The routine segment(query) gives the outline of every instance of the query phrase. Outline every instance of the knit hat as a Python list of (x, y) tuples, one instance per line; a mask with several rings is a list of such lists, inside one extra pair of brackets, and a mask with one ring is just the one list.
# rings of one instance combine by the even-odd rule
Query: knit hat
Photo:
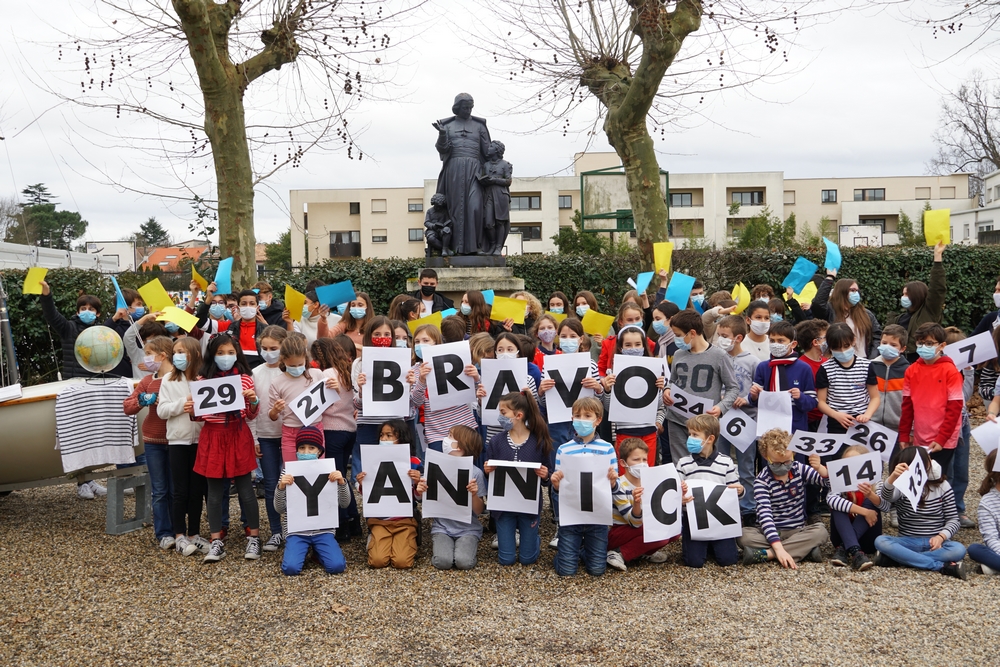
[(321, 430), (314, 426), (305, 426), (299, 430), (296, 436), (296, 449), (305, 445), (312, 445), (316, 447), (320, 450), (320, 456), (325, 456), (324, 435)]

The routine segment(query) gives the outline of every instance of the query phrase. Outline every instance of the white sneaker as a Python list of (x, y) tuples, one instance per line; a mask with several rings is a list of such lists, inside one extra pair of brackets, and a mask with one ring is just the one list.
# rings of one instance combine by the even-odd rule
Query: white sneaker
[(176, 541), (173, 536), (165, 536), (159, 540), (159, 547), (163, 550), (167, 550), (171, 549), (175, 547)]
[(558, 547), (559, 540), (558, 531), (555, 536), (551, 539), (548, 545), (549, 548), (555, 549), (559, 548)]
[(491, 543), (491, 548), (493, 549), (497, 549), (499, 548), (498, 541), (498, 537), (499, 536), (495, 535), (494, 536)]
[[(211, 542), (200, 535), (197, 535), (192, 537), (188, 537), (189, 541), (196, 547), (196, 551), (206, 555), (210, 553), (211, 549)], [(184, 555), (190, 555), (189, 553)]]
[(95, 498), (95, 495), (91, 487), (89, 482), (77, 486), (77, 494), (80, 499), (84, 499), (91, 500)]
[(102, 497), (107, 496), (107, 488), (95, 481), (90, 481), (89, 484), (95, 496), (99, 496)]
[(177, 537), (176, 539), (174, 547), (178, 553), (184, 556), (188, 556), (192, 555), (198, 550), (198, 546), (194, 544), (185, 536)]
[(981, 568), (984, 575), (995, 575), (1000, 574), (998, 571), (993, 569), (986, 565), (981, 564)]
[(607, 565), (623, 572), (627, 570), (626, 564), (620, 552), (616, 551), (609, 551), (607, 554)]
[(648, 556), (648, 561), (652, 563), (662, 563), (666, 561), (669, 557), (667, 551), (667, 547), (664, 547)]

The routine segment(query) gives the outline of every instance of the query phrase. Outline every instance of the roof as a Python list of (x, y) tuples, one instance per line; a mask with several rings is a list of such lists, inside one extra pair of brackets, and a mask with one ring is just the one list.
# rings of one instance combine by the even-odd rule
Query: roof
[(255, 243), (255, 260), (257, 264), (261, 264), (265, 263), (267, 258), (266, 253), (266, 248), (267, 244), (263, 243)]
[(157, 267), (161, 270), (166, 271), (174, 271), (178, 270), (180, 262), (189, 259), (196, 262), (202, 254), (208, 250), (208, 247), (186, 247), (172, 246), (153, 249), (141, 264), (141, 268), (147, 270)]

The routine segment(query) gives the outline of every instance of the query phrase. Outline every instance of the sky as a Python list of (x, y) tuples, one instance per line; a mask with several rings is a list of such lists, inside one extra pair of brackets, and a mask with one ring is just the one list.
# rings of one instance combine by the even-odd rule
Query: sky
[[(656, 141), (660, 167), (673, 172), (783, 171), (787, 178), (920, 175), (935, 152), (932, 135), (938, 123), (941, 98), (977, 68), (995, 66), (988, 49), (970, 49), (954, 55), (962, 38), (934, 40), (928, 28), (913, 25), (896, 7), (888, 10), (850, 10), (803, 31), (790, 51), (790, 65), (781, 77), (707, 97), (702, 120)], [(571, 174), (573, 154), (589, 147), (585, 134), (537, 130), (539, 117), (521, 114), (499, 115), (523, 95), (521, 87), (486, 76), (473, 48), (454, 34), (475, 17), (468, 12), (469, 3), (436, 0), (416, 18), (419, 24), (398, 54), (401, 63), (391, 101), (365, 103), (358, 117), (365, 130), (355, 137), (366, 158), (350, 161), (344, 152), (307, 154), (301, 166), (276, 173), (254, 199), (257, 241), (272, 242), (288, 225), (288, 193), (290, 189), (422, 186), (424, 179), (436, 177), (439, 167), (431, 121), (448, 116), (455, 93), (468, 91), (476, 100), (475, 114), (488, 118), (493, 138), (502, 140), (517, 176)], [(48, 0), (44, 3), (20, 3), (4, 8), (6, 34), (0, 36), (0, 149), (0, 197), (13, 197), (28, 184), (45, 183), (64, 209), (79, 211), (90, 224), (85, 241), (114, 241), (138, 230), (139, 224), (154, 215), (177, 240), (191, 238), (189, 206), (119, 190), (108, 182), (135, 169), (156, 170), (158, 176), (169, 176), (169, 170), (137, 152), (107, 147), (100, 130), (108, 115), (90, 115), (62, 104), (38, 80), (68, 92), (54, 45), (67, 40), (60, 33), (89, 34), (102, 21), (93, 0)], [(598, 134), (589, 150), (612, 150)]]

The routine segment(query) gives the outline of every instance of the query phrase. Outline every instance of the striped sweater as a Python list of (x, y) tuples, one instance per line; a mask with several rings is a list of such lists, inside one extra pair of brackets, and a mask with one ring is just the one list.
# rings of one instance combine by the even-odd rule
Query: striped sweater
[(959, 516), (952, 488), (947, 481), (929, 490), (917, 508), (913, 508), (907, 498), (887, 480), (881, 484), (879, 493), (882, 499), (892, 504), (897, 512), (900, 536), (930, 538), (940, 533), (947, 539), (951, 540), (960, 528)]
[(806, 500), (805, 483), (829, 488), (829, 480), (822, 477), (810, 467), (794, 460), (787, 483), (777, 480), (767, 467), (756, 476), (754, 487), (754, 497), (757, 508), (758, 525), (770, 544), (780, 541), (780, 531), (800, 528), (804, 525), (806, 516), (805, 509)]
[(431, 409), (429, 396), (425, 381), (419, 377), (420, 364), (416, 364), (413, 369), (418, 379), (411, 389), (411, 408), (423, 407), (425, 440), (429, 443), (443, 440), (448, 434), (451, 428), (456, 425), (465, 425), (477, 431), (478, 423), (472, 408), (468, 403), (439, 410)]
[(677, 464), (677, 469), (681, 480), (693, 479), (705, 481), (717, 484), (730, 485), (739, 483), (739, 477), (737, 467), (731, 458), (714, 449), (707, 458), (700, 455), (683, 457)]
[(561, 461), (563, 457), (567, 456), (583, 454), (592, 454), (605, 455), (609, 457), (609, 465), (617, 469), (618, 464), (616, 451), (613, 445), (599, 438), (595, 438), (589, 442), (584, 442), (581, 438), (576, 438), (557, 447), (555, 461), (555, 470), (561, 469)]
[(642, 516), (636, 517), (632, 515), (633, 501), (633, 486), (626, 476), (619, 476), (612, 488), (613, 511), (613, 525), (626, 525), (637, 528), (642, 527)]
[(977, 515), (979, 528), (985, 545), (1000, 556), (1000, 491), (993, 487), (980, 501)]

